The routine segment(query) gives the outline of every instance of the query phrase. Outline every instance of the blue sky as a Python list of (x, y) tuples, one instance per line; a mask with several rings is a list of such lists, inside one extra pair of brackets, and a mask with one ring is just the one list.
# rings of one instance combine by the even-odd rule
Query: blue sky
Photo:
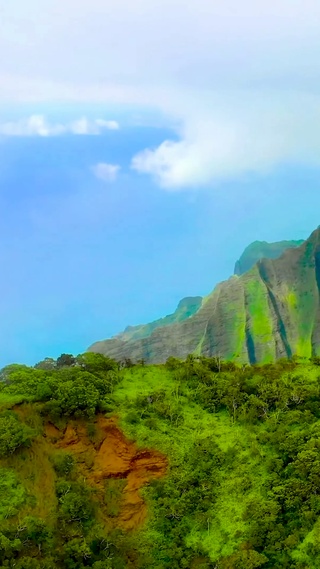
[(0, 310), (1, 366), (13, 361), (33, 364), (46, 356), (56, 357), (62, 352), (80, 353), (94, 341), (116, 334), (127, 325), (146, 322), (172, 312), (183, 295), (206, 295), (216, 283), (231, 275), (235, 261), (246, 245), (256, 239), (267, 240), (306, 238), (319, 223), (320, 189), (320, 158), (319, 35), (315, 21), (319, 21), (320, 5), (314, 1), (249, 2), (221, 1), (190, 0), (187, 12), (179, 0), (159, 2), (142, 0), (134, 7), (125, 0), (117, 2), (68, 0), (60, 12), (56, 2), (33, 0), (27, 3), (18, 2), (1, 7), (0, 19), (3, 23), (0, 46), (3, 56), (0, 66), (0, 200), (2, 215), (0, 230), (0, 255), (2, 271)]

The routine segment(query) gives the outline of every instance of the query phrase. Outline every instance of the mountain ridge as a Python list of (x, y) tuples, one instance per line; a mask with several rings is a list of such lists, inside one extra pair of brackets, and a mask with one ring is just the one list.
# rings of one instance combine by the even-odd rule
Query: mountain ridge
[(164, 328), (160, 327), (152, 332), (151, 336), (138, 340), (123, 341), (115, 338), (93, 344), (88, 350), (104, 353), (116, 359), (131, 358), (132, 360), (143, 359), (151, 363), (161, 363), (171, 356), (183, 358), (190, 353), (208, 356), (221, 356), (222, 358), (247, 363), (265, 363), (296, 354), (302, 357), (310, 357), (319, 353), (320, 341), (320, 321), (319, 300), (320, 278), (320, 231), (318, 227), (307, 240), (297, 247), (286, 249), (278, 259), (261, 259), (247, 272), (240, 276), (235, 275), (217, 285), (214, 289), (203, 301), (198, 311), (189, 318)]
[(258, 240), (251, 243), (250, 245), (246, 247), (239, 259), (235, 262), (234, 273), (240, 276), (252, 268), (256, 262), (263, 258), (268, 258), (275, 259), (280, 257), (284, 251), (290, 248), (295, 248), (303, 244), (304, 240), (285, 240), (273, 242), (260, 241)]
[(127, 326), (124, 331), (113, 337), (116, 339), (126, 340), (137, 339), (141, 339), (150, 335), (156, 328), (168, 326), (176, 322), (178, 322), (190, 317), (199, 309), (203, 300), (201, 296), (197, 296), (195, 297), (185, 297), (179, 301), (177, 308), (173, 313), (149, 323), (135, 326)]

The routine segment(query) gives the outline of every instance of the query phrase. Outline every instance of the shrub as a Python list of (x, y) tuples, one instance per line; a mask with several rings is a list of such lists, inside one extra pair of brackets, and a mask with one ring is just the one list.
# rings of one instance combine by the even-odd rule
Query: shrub
[(30, 445), (32, 439), (34, 435), (34, 431), (19, 421), (16, 415), (10, 411), (0, 413), (0, 457), (6, 456), (12, 453), (20, 447)]
[(61, 453), (56, 453), (58, 454), (54, 455), (52, 460), (55, 471), (60, 475), (65, 476), (70, 474), (74, 467), (74, 459), (72, 455), (68, 453), (62, 451)]

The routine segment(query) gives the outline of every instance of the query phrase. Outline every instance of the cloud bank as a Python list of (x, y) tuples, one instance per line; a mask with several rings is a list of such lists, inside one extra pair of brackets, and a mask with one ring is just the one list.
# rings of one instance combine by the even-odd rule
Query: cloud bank
[[(76, 101), (84, 103), (99, 102), (116, 104), (126, 109), (136, 107), (160, 110), (176, 128), (176, 136), (162, 142), (158, 148), (143, 149), (132, 160), (132, 169), (151, 176), (163, 187), (174, 190), (217, 183), (221, 180), (258, 172), (263, 173), (281, 164), (292, 162), (319, 166), (320, 126), (320, 4), (318, 0), (214, 0), (189, 0), (187, 4), (181, 0), (164, 0), (160, 2), (119, 0), (115, 3), (98, 0), (67, 0), (60, 11), (55, 1), (18, 0), (4, 4), (1, 14), (3, 29), (0, 38), (2, 61), (0, 75), (0, 100), (5, 101)], [(43, 136), (73, 132), (77, 134), (94, 134), (103, 126), (80, 119), (74, 125), (49, 125), (38, 118), (26, 125), (2, 125), (2, 131), (36, 131)]]
[(40, 136), (45, 137), (69, 134), (78, 135), (97, 135), (101, 134), (106, 130), (116, 130), (120, 127), (117, 122), (113, 120), (108, 121), (103, 119), (88, 120), (86, 116), (66, 124), (56, 123), (51, 123), (42, 115), (33, 115), (27, 118), (15, 121), (0, 123), (0, 135), (7, 136)]

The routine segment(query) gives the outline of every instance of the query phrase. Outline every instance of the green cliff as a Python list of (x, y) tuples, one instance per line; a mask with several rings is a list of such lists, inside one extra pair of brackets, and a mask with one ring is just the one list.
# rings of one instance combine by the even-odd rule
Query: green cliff
[(309, 238), (298, 247), (289, 248), (277, 259), (261, 259), (251, 269), (241, 276), (234, 276), (218, 285), (202, 302), (201, 307), (190, 317), (182, 321), (173, 323), (166, 327), (158, 327), (148, 337), (128, 339), (122, 336), (93, 344), (88, 351), (100, 352), (119, 360), (126, 358), (134, 360), (143, 359), (149, 363), (162, 363), (170, 356), (184, 358), (191, 353), (208, 356), (220, 356), (224, 359), (252, 363), (260, 362), (264, 363), (291, 356), (309, 357), (320, 354), (320, 316), (319, 299), (320, 277), (320, 232), (318, 228)]

